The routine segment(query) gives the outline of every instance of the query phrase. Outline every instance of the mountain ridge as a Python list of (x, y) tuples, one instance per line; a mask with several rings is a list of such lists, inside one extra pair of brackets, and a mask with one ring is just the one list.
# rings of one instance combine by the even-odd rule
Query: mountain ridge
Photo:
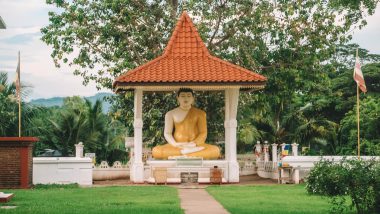
[[(51, 98), (44, 98), (34, 99), (29, 102), (31, 104), (39, 106), (47, 107), (51, 107), (56, 106), (61, 107), (63, 104), (64, 99), (68, 97), (53, 97)], [(96, 100), (100, 100), (102, 101), (103, 113), (108, 113), (110, 109), (111, 105), (109, 102), (104, 101), (104, 99), (102, 98), (109, 96), (114, 96), (114, 94), (106, 92), (105, 92), (96, 93), (96, 94), (92, 96), (79, 96), (82, 98), (89, 99), (92, 104), (96, 102)]]

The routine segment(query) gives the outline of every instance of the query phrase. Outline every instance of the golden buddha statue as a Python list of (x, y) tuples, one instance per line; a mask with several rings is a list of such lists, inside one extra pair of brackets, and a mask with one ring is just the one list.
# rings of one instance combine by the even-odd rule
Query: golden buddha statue
[(177, 96), (179, 107), (176, 108), (166, 113), (165, 118), (165, 123), (164, 136), (168, 143), (164, 145), (160, 145), (153, 148), (152, 153), (154, 159), (167, 159), (171, 156), (178, 156), (201, 157), (205, 159), (217, 159), (220, 155), (220, 150), (218, 146), (206, 144), (205, 142), (207, 135), (207, 130), (206, 113), (203, 111), (192, 106), (194, 99), (194, 95), (192, 90), (187, 88), (183, 88), (178, 91)]

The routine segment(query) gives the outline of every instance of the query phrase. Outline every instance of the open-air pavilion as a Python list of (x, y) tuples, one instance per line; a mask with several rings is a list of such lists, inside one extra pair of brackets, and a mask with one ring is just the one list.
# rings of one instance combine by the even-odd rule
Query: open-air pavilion
[[(165, 91), (172, 92), (181, 88), (190, 88), (196, 91), (224, 91), (225, 95), (225, 118), (224, 122), (225, 132), (225, 160), (219, 160), (211, 161), (213, 165), (224, 164), (224, 175), (226, 182), (232, 183), (239, 182), (239, 165), (237, 161), (236, 139), (237, 123), (236, 119), (239, 94), (240, 90), (258, 90), (263, 89), (266, 83), (266, 77), (213, 56), (209, 52), (197, 31), (188, 14), (185, 11), (181, 16), (176, 26), (165, 50), (163, 54), (155, 59), (123, 74), (115, 80), (113, 86), (116, 93), (120, 93), (124, 91), (134, 91), (134, 158), (131, 167), (131, 181), (135, 183), (143, 183), (148, 179), (144, 175), (144, 164), (142, 160), (143, 129), (142, 108), (143, 93), (151, 91)], [(162, 163), (169, 162), (164, 160), (156, 161)]]

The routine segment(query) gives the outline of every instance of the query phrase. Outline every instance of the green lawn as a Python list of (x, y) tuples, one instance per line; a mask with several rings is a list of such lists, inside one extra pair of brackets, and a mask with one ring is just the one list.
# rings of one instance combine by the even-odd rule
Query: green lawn
[(328, 213), (329, 207), (328, 200), (319, 196), (307, 195), (304, 185), (272, 185), (270, 186), (211, 186), (207, 188), (207, 191), (227, 209), (227, 210), (233, 214), (280, 214), (307, 214)]
[(18, 213), (22, 214), (31, 213), (35, 213), (42, 214), (46, 213), (53, 214), (70, 214), (97, 213), (101, 214), (116, 213), (184, 213), (180, 207), (180, 202), (178, 196), (177, 189), (172, 187), (160, 186), (156, 187), (136, 186), (131, 186), (127, 187), (108, 187), (86, 188), (41, 188), (29, 190), (0, 190), (4, 192), (11, 192), (15, 193), (14, 198), (6, 205), (14, 205), (18, 208), (11, 210), (0, 209), (0, 213)]
[[(41, 187), (29, 190), (0, 190), (4, 192), (11, 192), (15, 193), (15, 197), (7, 205), (14, 205), (18, 208), (10, 210), (0, 209), (0, 214), (16, 213), (25, 214), (29, 213), (50, 214), (68, 214), (97, 213), (101, 214), (118, 213), (183, 213), (180, 207), (180, 203), (176, 188), (164, 186), (137, 186), (115, 187), (78, 188), (73, 186), (61, 187)], [(217, 199), (227, 210), (233, 214), (255, 213), (256, 214), (303, 214), (328, 213), (329, 207), (327, 199), (317, 196), (307, 195), (304, 185), (281, 185), (259, 186), (225, 186), (210, 186), (206, 190)]]

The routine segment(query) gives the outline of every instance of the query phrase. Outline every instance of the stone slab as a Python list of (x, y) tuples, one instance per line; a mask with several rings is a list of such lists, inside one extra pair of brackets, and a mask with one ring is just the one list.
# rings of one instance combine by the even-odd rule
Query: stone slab
[(7, 194), (6, 194), (2, 192), (0, 192), (0, 203), (5, 203), (9, 202), (14, 195), (13, 193)]

